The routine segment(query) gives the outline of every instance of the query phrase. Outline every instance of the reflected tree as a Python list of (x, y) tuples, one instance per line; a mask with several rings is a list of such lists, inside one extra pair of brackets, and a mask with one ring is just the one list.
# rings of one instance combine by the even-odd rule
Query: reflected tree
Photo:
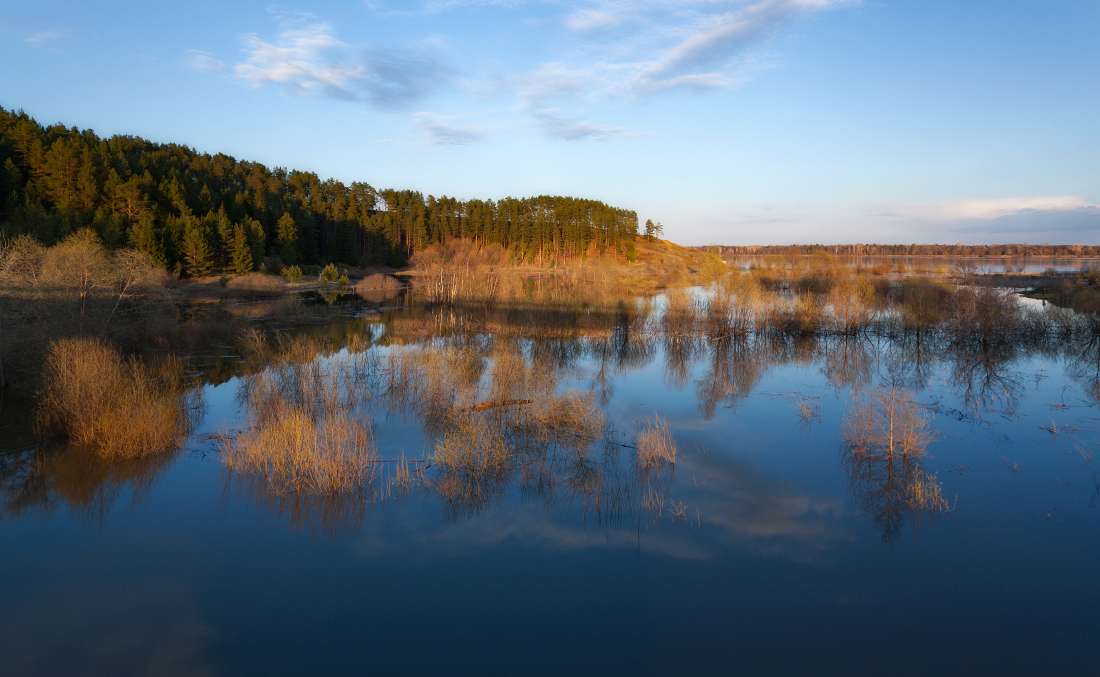
[(924, 472), (920, 461), (932, 436), (910, 392), (896, 388), (874, 388), (854, 398), (842, 428), (843, 442), (841, 460), (848, 479), (851, 495), (864, 513), (870, 516), (885, 543), (893, 544), (907, 522), (916, 528), (951, 509), (941, 494), (940, 485), (935, 475)]

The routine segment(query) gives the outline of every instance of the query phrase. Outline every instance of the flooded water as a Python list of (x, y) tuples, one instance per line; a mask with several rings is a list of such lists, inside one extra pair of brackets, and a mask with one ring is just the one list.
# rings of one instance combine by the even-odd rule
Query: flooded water
[[(13, 425), (5, 426), (0, 505), (0, 670), (5, 674), (486, 673), (1085, 673), (1095, 665), (1092, 627), (1100, 601), (1100, 460), (1100, 356), (1096, 342), (1052, 340), (1024, 348), (961, 348), (936, 335), (722, 340), (665, 337), (627, 319), (597, 331), (528, 332), (521, 313), (496, 326), (466, 326), (454, 312), (412, 309), (353, 315), (292, 331), (331, 339), (309, 370), (238, 359), (228, 346), (204, 351), (200, 362), (208, 375), (200, 424), (183, 449), (143, 461), (109, 464), (45, 444)], [(244, 448), (250, 429), (286, 424), (286, 418), (258, 419), (265, 388), (303, 393), (308, 377), (323, 385), (328, 374), (345, 376), (335, 407), (371, 424), (379, 471), (343, 493), (310, 491), (271, 468), (228, 467), (227, 448)], [(912, 453), (862, 453), (851, 442), (859, 407), (880, 407), (874, 393), (909, 397), (908, 421), (924, 421), (931, 438)], [(642, 464), (639, 433), (656, 423), (666, 424), (677, 448), (675, 463)], [(499, 444), (505, 461), (463, 456)], [(401, 458), (413, 464), (407, 487), (400, 480)]]
[[(996, 274), (1046, 273), (1052, 271), (1059, 274), (1075, 274), (1100, 268), (1100, 258), (1082, 257), (1019, 257), (911, 256), (842, 256), (835, 256), (836, 261), (853, 267), (860, 266), (868, 267), (883, 266), (886, 270), (906, 273), (932, 271), (950, 272), (960, 270), (967, 273)], [(744, 269), (767, 264), (768, 257), (761, 255), (732, 256), (726, 256), (728, 264)], [(772, 256), (773, 262), (780, 257)]]

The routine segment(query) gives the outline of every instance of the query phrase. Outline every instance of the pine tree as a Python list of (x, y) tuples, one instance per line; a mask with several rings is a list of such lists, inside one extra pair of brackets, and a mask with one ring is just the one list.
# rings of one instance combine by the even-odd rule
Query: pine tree
[(297, 228), (294, 219), (288, 212), (284, 212), (277, 222), (276, 237), (279, 255), (285, 263), (292, 264), (297, 262)]
[(236, 225), (231, 250), (231, 265), (234, 273), (241, 275), (246, 275), (252, 271), (253, 267), (253, 260), (244, 226)]
[(130, 228), (128, 234), (130, 245), (135, 248), (148, 254), (158, 266), (164, 266), (166, 261), (163, 249), (157, 238), (152, 216), (142, 214)]
[(203, 277), (210, 273), (212, 266), (212, 250), (209, 244), (206, 231), (201, 222), (192, 218), (187, 225), (184, 235), (183, 248), (186, 270), (190, 277)]

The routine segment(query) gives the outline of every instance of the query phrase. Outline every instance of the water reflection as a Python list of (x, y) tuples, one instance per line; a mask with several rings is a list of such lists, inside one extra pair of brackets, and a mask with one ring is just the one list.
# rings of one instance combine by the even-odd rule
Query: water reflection
[[(226, 438), (225, 475), (223, 506), (239, 501), (278, 517), (294, 529), (332, 535), (358, 532), (385, 503), (415, 498), (438, 506), (446, 524), (455, 525), (499, 511), (510, 502), (576, 512), (584, 524), (627, 530), (663, 523), (697, 523), (720, 519), (713, 511), (738, 512), (738, 507), (697, 496), (698, 477), (687, 492), (683, 463), (648, 469), (638, 462), (633, 430), (617, 431), (605, 412), (616, 400), (616, 385), (631, 372), (661, 369), (670, 388), (690, 391), (704, 422), (721, 418), (724, 409), (746, 404), (771, 372), (793, 365), (813, 366), (836, 391), (865, 391), (877, 376), (889, 388), (917, 392), (939, 379), (968, 409), (1013, 409), (1023, 393), (1022, 364), (1036, 355), (1060, 357), (1093, 403), (1100, 402), (1100, 346), (1073, 336), (1020, 343), (961, 341), (951, 333), (937, 331), (812, 335), (776, 332), (705, 334), (691, 304), (680, 298), (676, 318), (656, 321), (647, 302), (585, 312), (551, 305), (416, 308), (400, 313), (315, 326), (311, 331), (275, 332), (259, 327), (240, 338), (237, 348), (247, 359), (234, 362), (243, 419), (241, 434)], [(18, 516), (65, 506), (86, 522), (100, 522), (128, 491), (138, 503), (177, 456), (174, 452), (126, 463), (107, 463), (65, 450), (0, 456), (4, 513)], [(842, 457), (850, 492), (889, 543), (909, 524), (920, 525), (936, 513), (924, 501), (937, 485), (916, 456), (848, 447)], [(397, 458), (397, 442), (374, 438), (376, 425), (393, 426), (399, 421), (409, 425), (400, 442), (412, 441), (424, 450)], [(814, 440), (833, 431), (814, 428)], [(254, 452), (254, 461), (245, 463), (244, 448)]]
[(871, 389), (854, 398), (843, 426), (842, 464), (848, 479), (850, 493), (865, 515), (869, 515), (885, 543), (893, 544), (907, 522), (916, 530), (940, 514), (950, 510), (947, 501), (942, 497), (936, 476), (925, 472), (920, 461), (933, 437), (928, 428), (928, 423), (908, 390), (891, 387)]
[[(310, 347), (300, 338), (283, 346), (284, 358), (241, 380), (237, 395), (246, 413), (247, 428), (223, 441), (226, 482), (224, 497), (239, 496), (251, 504), (285, 517), (292, 528), (332, 534), (359, 529), (371, 505), (416, 494), (439, 501), (445, 521), (454, 524), (493, 511), (515, 487), (523, 498), (550, 505), (579, 505), (585, 518), (601, 522), (662, 518), (668, 508), (665, 500), (675, 478), (671, 467), (643, 467), (634, 455), (621, 453), (636, 446), (617, 440), (591, 393), (560, 388), (559, 352), (503, 338), (488, 344), (467, 342), (461, 349), (445, 344), (394, 346), (381, 353), (370, 351), (305, 361)], [(374, 421), (393, 417), (417, 426), (427, 444), (424, 459), (381, 459), (368, 432)]]
[(949, 381), (961, 401), (971, 410), (1013, 410), (1017, 405), (1023, 385), (1021, 376), (1013, 367), (1020, 357), (1018, 349), (1006, 344), (969, 347), (954, 346), (947, 355), (950, 368)]
[(49, 445), (0, 456), (0, 485), (3, 513), (13, 517), (33, 515), (50, 515), (60, 509), (66, 509), (83, 523), (89, 525), (101, 524), (120, 498), (128, 494), (131, 509), (143, 502), (161, 474), (173, 464), (180, 453), (177, 449), (133, 459), (115, 460), (104, 459), (76, 445)]
[(870, 383), (874, 376), (875, 358), (872, 345), (865, 338), (856, 336), (841, 336), (836, 340), (824, 342), (823, 372), (829, 383), (838, 388), (859, 388)]
[(705, 373), (702, 378), (695, 381), (695, 390), (699, 408), (705, 420), (712, 420), (719, 404), (731, 407), (743, 401), (753, 392), (772, 359), (766, 341), (754, 341), (745, 337), (719, 339), (711, 344)]
[(1075, 345), (1071, 343), (1065, 346), (1065, 358), (1067, 374), (1072, 378), (1080, 383), (1084, 392), (1093, 405), (1100, 405), (1100, 337), (1089, 341)]

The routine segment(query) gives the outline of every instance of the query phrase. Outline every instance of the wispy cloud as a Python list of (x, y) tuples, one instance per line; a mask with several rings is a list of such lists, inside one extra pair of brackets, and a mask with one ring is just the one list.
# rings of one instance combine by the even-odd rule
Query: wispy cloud
[[(289, 96), (328, 97), (346, 100), (365, 101), (382, 108), (399, 108), (407, 106), (445, 85), (451, 76), (451, 71), (442, 65), (422, 46), (403, 49), (373, 49), (363, 46), (354, 46), (337, 39), (331, 26), (325, 22), (302, 23), (311, 16), (276, 16), (283, 28), (272, 41), (266, 40), (255, 34), (243, 35), (247, 59), (232, 66), (232, 71), (241, 81), (256, 87), (271, 85), (281, 87)], [(224, 66), (223, 62), (202, 50), (189, 50), (189, 61), (194, 68), (213, 70)]]
[[(544, 32), (555, 26), (562, 35), (539, 44), (540, 60), (502, 64), (478, 75), (462, 74), (443, 63), (439, 55), (448, 54), (446, 38), (426, 38), (412, 46), (387, 49), (341, 41), (331, 25), (310, 14), (271, 11), (279, 30), (270, 38), (253, 32), (243, 36), (245, 58), (227, 66), (222, 58), (197, 49), (188, 53), (191, 66), (205, 70), (229, 69), (239, 81), (255, 87), (275, 86), (292, 96), (321, 97), (366, 102), (381, 108), (406, 108), (449, 86), (485, 101), (511, 101), (505, 104), (527, 116), (536, 130), (553, 139), (575, 141), (646, 135), (621, 126), (587, 121), (583, 111), (610, 102), (620, 104), (674, 91), (690, 94), (733, 88), (747, 80), (764, 64), (761, 48), (769, 38), (802, 18), (835, 8), (858, 4), (860, 0), (584, 0), (577, 2), (551, 0), (427, 0), (409, 7), (371, 0), (363, 4), (394, 21), (415, 20), (402, 17), (498, 7), (505, 11), (520, 5), (540, 5), (526, 29)], [(456, 124), (452, 121), (417, 118), (422, 142), (437, 145), (468, 143), (483, 138), (482, 127)]]
[(566, 116), (553, 109), (535, 109), (529, 113), (547, 136), (556, 139), (571, 141), (576, 141), (592, 139), (597, 140), (605, 140), (615, 137), (635, 137), (649, 135), (645, 132), (636, 132), (620, 127), (593, 124), (578, 118)]
[(413, 114), (420, 132), (415, 143), (422, 145), (440, 146), (451, 145), (463, 145), (483, 141), (487, 133), (494, 130), (494, 127), (480, 126), (473, 126), (458, 124), (459, 116), (448, 116), (425, 112), (420, 112)]
[(562, 26), (575, 33), (580, 45), (576, 71), (588, 74), (589, 89), (594, 93), (641, 96), (672, 89), (703, 91), (734, 87), (745, 78), (742, 71), (754, 62), (752, 51), (784, 28), (808, 16), (831, 9), (858, 4), (861, 0), (645, 0), (638, 2), (624, 2), (620, 0), (595, 0), (570, 9), (562, 18)]
[(640, 73), (637, 84), (642, 90), (652, 87), (685, 86), (692, 88), (726, 86), (722, 71), (730, 66), (732, 61), (763, 40), (773, 35), (781, 28), (812, 13), (854, 4), (854, 0), (760, 0), (747, 3), (714, 3), (720, 5), (738, 5), (730, 11), (705, 14), (688, 26), (688, 34), (671, 47), (665, 50)]
[(187, 51), (187, 60), (191, 67), (201, 70), (218, 70), (224, 68), (225, 64), (204, 51), (191, 49)]
[(25, 42), (35, 46), (39, 46), (59, 40), (71, 37), (70, 31), (66, 30), (60, 31), (43, 31), (37, 32), (25, 38)]

